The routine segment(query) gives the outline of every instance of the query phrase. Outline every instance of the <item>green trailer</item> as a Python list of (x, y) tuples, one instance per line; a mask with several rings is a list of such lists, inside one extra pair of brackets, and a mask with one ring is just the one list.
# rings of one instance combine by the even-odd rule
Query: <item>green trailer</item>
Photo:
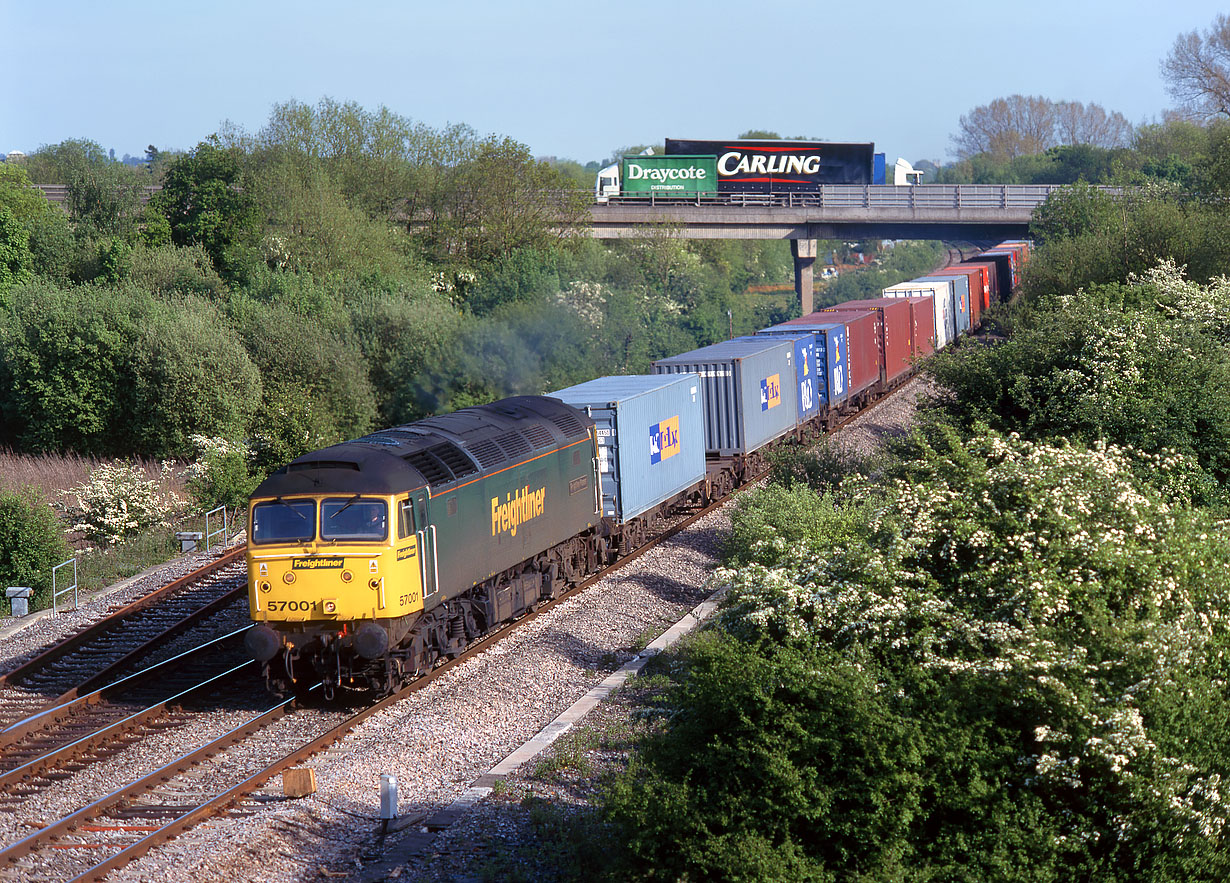
[(621, 174), (623, 193), (628, 195), (691, 196), (717, 193), (718, 176), (715, 155), (636, 155), (623, 157)]

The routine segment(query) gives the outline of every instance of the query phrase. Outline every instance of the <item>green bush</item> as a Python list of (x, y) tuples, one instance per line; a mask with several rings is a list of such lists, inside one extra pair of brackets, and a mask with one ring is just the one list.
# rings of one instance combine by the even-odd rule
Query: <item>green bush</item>
[(38, 281), (13, 292), (13, 310), (0, 314), (0, 409), (3, 440), (29, 450), (72, 450), (82, 454), (170, 456), (190, 454), (192, 433), (240, 437), (260, 397), (260, 378), (237, 338), (213, 306), (194, 297), (165, 302), (135, 288), (118, 291), (88, 287), (64, 289)]
[(928, 361), (926, 370), (944, 387), (937, 405), (945, 418), (967, 429), (980, 422), (1004, 432), (1014, 431), (1033, 439), (1105, 440), (1155, 453), (1174, 451), (1191, 458), (1222, 487), (1230, 486), (1230, 352), (1223, 338), (1230, 321), (1225, 286), (1202, 286), (1184, 281), (1172, 264), (1154, 270), (1145, 282), (1094, 287), (1075, 297), (1057, 297), (1038, 303), (1026, 321), (1017, 322), (1011, 339), (996, 347), (961, 347)]
[(226, 285), (214, 269), (209, 256), (199, 244), (179, 248), (168, 243), (159, 246), (134, 249), (129, 259), (129, 278), (135, 287), (162, 295), (198, 295), (210, 301), (222, 301), (226, 293)]
[[(373, 426), (377, 415), (376, 398), (368, 373), (368, 367), (358, 346), (343, 339), (343, 334), (324, 323), (302, 315), (287, 307), (262, 303), (240, 296), (229, 303), (231, 319), (243, 340), (251, 360), (270, 381), (270, 393), (302, 400), (308, 406), (299, 412), (310, 420), (311, 443), (316, 447), (364, 434)], [(271, 399), (264, 399), (260, 406), (266, 414), (273, 407)], [(257, 425), (257, 433), (265, 431)]]
[[(1230, 634), (1220, 613), (1230, 601), (1230, 542), (1210, 514), (1173, 501), (1136, 475), (1141, 455), (1114, 447), (1035, 443), (983, 431), (969, 438), (939, 427), (913, 439), (912, 456), (865, 480), (854, 502), (806, 516), (831, 522), (785, 548), (753, 543), (754, 562), (716, 577), (732, 584), (719, 635), (701, 643), (677, 671), (678, 687), (667, 697), (668, 721), (613, 790), (609, 808), (647, 868), (666, 868), (671, 878), (738, 879), (834, 878), (983, 880), (994, 879), (1218, 880), (1230, 871), (1222, 839), (1230, 824), (1222, 783), (1230, 776), (1230, 701), (1222, 685), (1230, 671)], [(1156, 472), (1183, 471), (1182, 461), (1152, 459)]]
[(48, 606), (51, 600), (52, 568), (70, 557), (71, 551), (64, 537), (64, 527), (50, 506), (39, 501), (32, 491), (13, 492), (0, 488), (0, 588), (11, 586), (29, 586), (35, 590), (30, 606), (33, 610)]
[(725, 557), (732, 564), (771, 560), (806, 541), (830, 538), (834, 531), (841, 533), (848, 529), (845, 518), (840, 517), (831, 497), (821, 496), (805, 484), (795, 483), (788, 485), (770, 483), (740, 498), (732, 515), (732, 532), (725, 549)]
[(206, 512), (218, 507), (244, 508), (259, 479), (251, 474), (250, 464), (253, 459), (252, 452), (247, 445), (233, 443), (221, 438), (194, 436), (193, 440), (198, 446), (198, 459), (189, 467), (186, 477), (186, 484), (194, 509), (199, 512)]

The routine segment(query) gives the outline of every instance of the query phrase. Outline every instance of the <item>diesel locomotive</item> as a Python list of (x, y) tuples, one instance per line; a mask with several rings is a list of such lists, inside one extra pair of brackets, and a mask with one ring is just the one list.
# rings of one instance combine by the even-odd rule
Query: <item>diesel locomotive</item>
[(550, 398), (525, 395), (389, 429), (308, 454), (275, 471), (255, 489), (249, 506), (248, 587), (251, 616), (258, 623), (246, 636), (248, 650), (265, 668), (270, 685), (279, 692), (324, 681), (328, 693), (339, 684), (384, 693), (461, 649), (496, 623), (516, 617), (593, 569), (602, 546), (591, 537), (601, 518), (594, 423), (583, 412)]

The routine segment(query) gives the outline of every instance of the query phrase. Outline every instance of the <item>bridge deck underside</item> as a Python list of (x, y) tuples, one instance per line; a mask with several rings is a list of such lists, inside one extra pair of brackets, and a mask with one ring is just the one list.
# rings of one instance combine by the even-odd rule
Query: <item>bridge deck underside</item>
[(592, 235), (597, 238), (642, 238), (655, 235), (673, 235), (683, 238), (710, 239), (824, 239), (849, 238), (938, 239), (988, 240), (1024, 237), (1027, 233), (1031, 212), (1018, 210), (1000, 211), (955, 209), (951, 210), (886, 211), (873, 209), (828, 209), (821, 211), (802, 211), (794, 209), (755, 209), (749, 208), (612, 206), (594, 208)]

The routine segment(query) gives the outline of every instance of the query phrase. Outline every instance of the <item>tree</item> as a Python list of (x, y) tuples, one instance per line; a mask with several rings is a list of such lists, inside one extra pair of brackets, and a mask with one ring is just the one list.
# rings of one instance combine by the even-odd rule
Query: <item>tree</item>
[(192, 151), (177, 158), (168, 167), (162, 189), (150, 203), (168, 219), (173, 243), (183, 246), (198, 243), (204, 247), (221, 273), (235, 268), (234, 249), (254, 245), (259, 240), (262, 224), (253, 195), (244, 189), (243, 153), (236, 147), (224, 148), (216, 136), (211, 136)]
[(40, 280), (12, 291), (13, 310), (0, 312), (0, 443), (16, 444), (28, 450), (73, 450), (82, 454), (168, 457), (190, 453), (192, 434), (241, 437), (261, 394), (261, 380), (235, 333), (228, 328), (214, 306), (195, 298), (159, 299), (131, 287), (115, 290), (85, 286), (62, 290), (49, 283)]
[(535, 161), (526, 146), (511, 139), (491, 136), (478, 144), (470, 157), (442, 174), (440, 186), (434, 189), (423, 236), (438, 260), (480, 263), (505, 260), (517, 249), (549, 250), (552, 246), (575, 235), (588, 220), (588, 197), (584, 192), (569, 190), (561, 173), (544, 162)]
[(29, 248), (29, 234), (26, 229), (7, 208), (0, 206), (0, 306), (5, 304), (4, 294), (9, 288), (30, 280), (32, 276), (33, 257)]
[(33, 260), (32, 269), (35, 274), (49, 276), (61, 281), (67, 281), (75, 258), (76, 248), (70, 223), (63, 209), (47, 200), (39, 189), (32, 184), (23, 166), (12, 163), (0, 163), (0, 207), (8, 210), (25, 228), (28, 234), (28, 247)]
[(1218, 14), (1209, 29), (1203, 33), (1195, 30), (1178, 36), (1170, 52), (1162, 64), (1162, 76), (1167, 82), (1168, 91), (1189, 110), (1201, 117), (1230, 116), (1230, 16)]
[(1094, 147), (1111, 148), (1126, 146), (1132, 134), (1132, 127), (1121, 113), (1107, 111), (1099, 105), (1070, 101), (1054, 102), (1042, 96), (1012, 95), (975, 108), (959, 120), (959, 133), (951, 138), (959, 156), (964, 159), (987, 153), (995, 160), (1002, 162), (1026, 155), (1037, 154), (1057, 145), (1089, 145)]
[(1083, 145), (1105, 148), (1122, 147), (1128, 145), (1133, 129), (1127, 119), (1119, 112), (1108, 112), (1096, 103), (1085, 105), (1078, 101), (1061, 101), (1055, 104), (1056, 135), (1060, 145)]
[(1025, 154), (1039, 153), (1053, 145), (1055, 118), (1055, 110), (1052, 102), (1041, 96), (1012, 95), (1007, 98), (997, 98), (988, 104), (977, 107), (961, 117), (959, 122), (960, 132), (952, 139), (960, 157), (965, 158), (981, 153), (988, 153), (999, 159), (1009, 159)]

